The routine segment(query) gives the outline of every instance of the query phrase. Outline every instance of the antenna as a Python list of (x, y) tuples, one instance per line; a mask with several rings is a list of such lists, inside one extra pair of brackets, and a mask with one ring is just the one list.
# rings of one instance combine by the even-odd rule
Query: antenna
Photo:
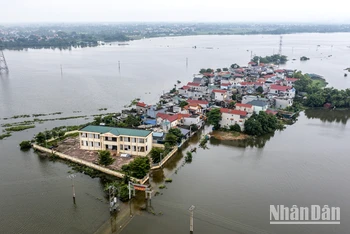
[(281, 36), (280, 35), (279, 49), (279, 55), (282, 55), (282, 41), (283, 37)]
[(3, 72), (4, 72), (8, 73), (9, 71), (6, 61), (5, 56), (4, 56), (2, 48), (0, 48), (0, 73)]

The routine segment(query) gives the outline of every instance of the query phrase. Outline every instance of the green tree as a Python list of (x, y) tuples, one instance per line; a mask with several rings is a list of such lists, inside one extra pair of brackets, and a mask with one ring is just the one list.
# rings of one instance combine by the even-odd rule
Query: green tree
[(206, 69), (202, 68), (199, 72), (201, 74), (206, 73)]
[(60, 131), (59, 130), (58, 135), (60, 138), (64, 137), (65, 133), (64, 131)]
[(179, 105), (181, 108), (182, 108), (188, 105), (188, 102), (184, 101), (181, 101)]
[(309, 89), (308, 88), (312, 83), (312, 82), (311, 78), (307, 75), (302, 75), (301, 72), (298, 72), (293, 75), (297, 77), (295, 78), (299, 78), (299, 80), (295, 81), (294, 84), (295, 89), (299, 92), (305, 92)]
[(150, 152), (150, 155), (152, 159), (153, 163), (159, 163), (161, 160), (161, 155), (164, 159), (165, 155), (164, 154), (164, 149), (155, 147), (154, 146)]
[(115, 160), (111, 155), (109, 151), (105, 150), (102, 150), (98, 152), (99, 158), (99, 164), (102, 165), (107, 166), (112, 164)]
[(22, 141), (20, 144), (20, 149), (23, 150), (27, 150), (31, 148), (31, 142), (29, 141)]
[(231, 68), (234, 69), (240, 68), (241, 67), (237, 64), (235, 63), (231, 65)]
[(102, 117), (101, 116), (98, 116), (94, 117), (93, 125), (100, 125), (100, 124), (102, 121)]
[(221, 72), (222, 71), (221, 68), (217, 68), (216, 70), (217, 72)]
[(223, 68), (223, 71), (228, 71), (228, 68)]
[(206, 73), (212, 73), (214, 70), (210, 68), (208, 68), (207, 70), (206, 68)]
[(172, 134), (172, 135), (176, 136), (176, 141), (177, 143), (181, 143), (183, 136), (183, 134), (182, 134), (180, 129), (176, 128), (171, 128), (168, 133), (168, 134)]
[(263, 93), (264, 91), (262, 87), (260, 86), (255, 90), (259, 93)]
[(237, 123), (235, 124), (230, 126), (230, 131), (239, 132), (241, 132), (241, 128)]
[(235, 101), (230, 101), (228, 105), (228, 108), (233, 109), (235, 107), (236, 103)]
[(173, 135), (175, 134), (167, 133), (165, 139), (166, 142), (171, 146), (175, 146), (177, 143), (177, 136)]
[(132, 115), (128, 115), (126, 119), (125, 118), (125, 123), (127, 127), (136, 127), (140, 125), (141, 121), (140, 117)]
[(310, 107), (322, 107), (325, 103), (325, 98), (321, 95), (318, 93), (314, 94), (312, 94), (308, 95), (307, 99), (306, 100), (306, 105)]
[(128, 185), (126, 184), (122, 184), (119, 188), (119, 199), (123, 202), (127, 202), (129, 199), (129, 192)]
[(42, 144), (45, 143), (46, 139), (45, 134), (41, 132), (39, 132), (35, 137), (35, 139), (38, 144)]
[(220, 124), (219, 124), (221, 120), (222, 116), (221, 118), (221, 113), (219, 108), (216, 108), (212, 109), (212, 110), (208, 112), (207, 116), (208, 118), (208, 122), (213, 125), (215, 129), (219, 129), (220, 128)]
[(278, 129), (282, 129), (283, 127), (278, 121), (276, 117), (277, 116), (267, 114), (266, 112), (260, 110), (259, 114), (254, 114), (247, 120), (246, 120), (244, 124), (245, 128), (245, 133), (249, 135), (260, 136), (268, 133), (272, 133), (276, 130)]
[(150, 162), (148, 157), (137, 157), (131, 162), (127, 165), (124, 165), (122, 168), (123, 171), (130, 174), (130, 175), (139, 179), (141, 179), (146, 176), (150, 169)]
[(198, 130), (198, 126), (196, 124), (192, 124), (190, 125), (191, 131), (192, 132), (196, 132)]

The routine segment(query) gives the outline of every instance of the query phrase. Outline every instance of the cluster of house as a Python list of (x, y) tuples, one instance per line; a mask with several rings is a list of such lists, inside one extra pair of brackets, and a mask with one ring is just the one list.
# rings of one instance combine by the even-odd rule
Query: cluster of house
[[(195, 125), (199, 128), (203, 126), (206, 112), (212, 108), (220, 108), (221, 118), (220, 126), (224, 128), (228, 128), (237, 123), (244, 131), (244, 122), (255, 112), (266, 111), (267, 113), (276, 114), (278, 109), (283, 109), (292, 105), (295, 92), (292, 84), (299, 79), (293, 78), (288, 78), (294, 73), (291, 70), (279, 69), (267, 64), (249, 62), (248, 67), (232, 68), (228, 71), (218, 72), (213, 72), (195, 75), (192, 81), (181, 87), (175, 92), (170, 92), (162, 95), (157, 105), (150, 105), (143, 102), (137, 102), (134, 114), (141, 116), (142, 125), (138, 127), (149, 130), (116, 128), (101, 126), (88, 126), (80, 131), (80, 145), (82, 149), (97, 150), (103, 149), (114, 150), (118, 153), (125, 153), (143, 156), (148, 154), (152, 147), (152, 143), (163, 141), (166, 133), (172, 128), (179, 128), (186, 139), (192, 134), (191, 128)], [(240, 96), (241, 100), (232, 106), (233, 95)]]

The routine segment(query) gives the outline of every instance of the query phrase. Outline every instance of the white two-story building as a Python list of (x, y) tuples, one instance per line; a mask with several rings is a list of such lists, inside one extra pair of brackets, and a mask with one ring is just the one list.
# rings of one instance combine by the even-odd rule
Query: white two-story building
[(152, 148), (152, 131), (127, 128), (120, 128), (104, 126), (97, 126), (89, 125), (80, 130), (79, 131), (79, 136), (80, 148), (84, 150), (108, 150), (112, 152), (112, 154), (120, 155), (121, 153), (125, 153), (136, 156), (147, 156)]
[(244, 130), (244, 123), (248, 113), (245, 111), (236, 110), (232, 109), (222, 108), (220, 109), (222, 120), (221, 118), (220, 125), (223, 128), (228, 128), (232, 125), (238, 124), (241, 128), (241, 130)]

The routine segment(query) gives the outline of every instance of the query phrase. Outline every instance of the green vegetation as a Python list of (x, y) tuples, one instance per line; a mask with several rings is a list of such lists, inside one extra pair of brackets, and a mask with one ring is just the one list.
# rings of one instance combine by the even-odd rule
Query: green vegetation
[(24, 118), (28, 118), (32, 116), (26, 114), (24, 115), (16, 115), (11, 117), (11, 119)]
[(158, 163), (162, 160), (160, 159), (163, 158), (167, 155), (164, 154), (164, 149), (155, 147), (154, 146), (150, 152), (150, 156), (152, 159), (153, 163)]
[(230, 66), (230, 67), (234, 69), (240, 68), (241, 67), (237, 64), (235, 63)]
[(165, 138), (165, 141), (171, 146), (175, 146), (177, 144), (181, 143), (183, 136), (183, 135), (180, 130), (181, 129), (175, 128), (171, 128), (168, 132)]
[(111, 153), (109, 151), (105, 150), (102, 150), (98, 152), (99, 158), (99, 164), (105, 166), (111, 165), (115, 160), (116, 159), (112, 158)]
[(230, 131), (236, 132), (240, 133), (241, 132), (241, 128), (237, 123), (235, 124), (230, 126)]
[(171, 183), (172, 181), (172, 179), (170, 178), (166, 178), (165, 181), (165, 183)]
[(191, 124), (190, 126), (191, 132), (196, 132), (198, 130), (198, 126), (195, 124)]
[(267, 63), (265, 64), (272, 63), (278, 63), (283, 64), (287, 62), (288, 61), (287, 57), (288, 56), (275, 54), (271, 56), (262, 57), (258, 56), (254, 56), (253, 60), (251, 60), (257, 64), (260, 58), (260, 63)]
[(106, 108), (102, 108), (98, 109), (98, 111), (106, 111), (108, 109)]
[(267, 114), (266, 112), (260, 110), (259, 114), (255, 114), (255, 113), (247, 120), (246, 120), (244, 124), (245, 128), (245, 133), (249, 135), (257, 136), (261, 136), (269, 133), (273, 133), (276, 130), (280, 130), (284, 128), (283, 126), (274, 115)]
[(200, 69), (199, 73), (202, 74), (206, 73), (210, 73), (214, 72), (214, 70), (210, 68), (204, 69), (206, 68), (201, 68), (203, 69)]
[(192, 161), (192, 152), (188, 151), (186, 152), (185, 161), (187, 163), (191, 163)]
[(131, 162), (127, 165), (123, 165), (122, 167), (122, 171), (126, 173), (126, 174), (134, 177), (140, 179), (144, 178), (146, 176), (150, 169), (150, 161), (148, 157), (137, 157)]
[(161, 185), (160, 184), (159, 189), (165, 189), (167, 187), (165, 185)]
[(179, 105), (181, 108), (182, 108), (188, 105), (188, 102), (184, 101), (181, 101)]
[(11, 136), (11, 134), (10, 133), (6, 133), (1, 135), (0, 136), (0, 140), (4, 139)]
[(20, 149), (23, 150), (27, 150), (31, 148), (31, 142), (29, 141), (23, 141), (18, 145), (20, 145)]
[(224, 68), (221, 70), (225, 71), (228, 71), (228, 68)]
[(305, 56), (301, 56), (303, 57), (300, 57), (300, 61), (306, 61), (311, 59)]
[(221, 72), (223, 70), (221, 68), (217, 68), (216, 71), (217, 72)]
[(218, 108), (214, 108), (216, 109), (213, 109), (207, 113), (208, 121), (211, 125), (213, 125), (215, 129), (219, 129), (220, 128), (220, 124), (219, 124), (221, 120), (222, 117), (221, 116), (220, 109)]
[(45, 116), (52, 115), (59, 115), (63, 113), (61, 112), (53, 112), (55, 113), (43, 114), (32, 114), (33, 117)]
[(260, 86), (256, 89), (256, 92), (260, 93), (260, 94), (264, 92), (263, 88)]
[(328, 103), (332, 106), (339, 108), (350, 108), (350, 89), (340, 90), (332, 88), (334, 87), (328, 88), (324, 88), (326, 84), (327, 84), (323, 78), (310, 78), (310, 76), (306, 74), (302, 74), (300, 70), (294, 74), (294, 77), (299, 78), (299, 80), (295, 82), (294, 86), (298, 92), (307, 92), (307, 99), (303, 100), (303, 105), (310, 107), (320, 107), (324, 106), (324, 104)]
[(15, 126), (6, 128), (4, 129), (9, 132), (18, 131), (23, 131), (27, 129), (34, 128), (35, 128), (35, 125), (17, 125), (19, 126)]

